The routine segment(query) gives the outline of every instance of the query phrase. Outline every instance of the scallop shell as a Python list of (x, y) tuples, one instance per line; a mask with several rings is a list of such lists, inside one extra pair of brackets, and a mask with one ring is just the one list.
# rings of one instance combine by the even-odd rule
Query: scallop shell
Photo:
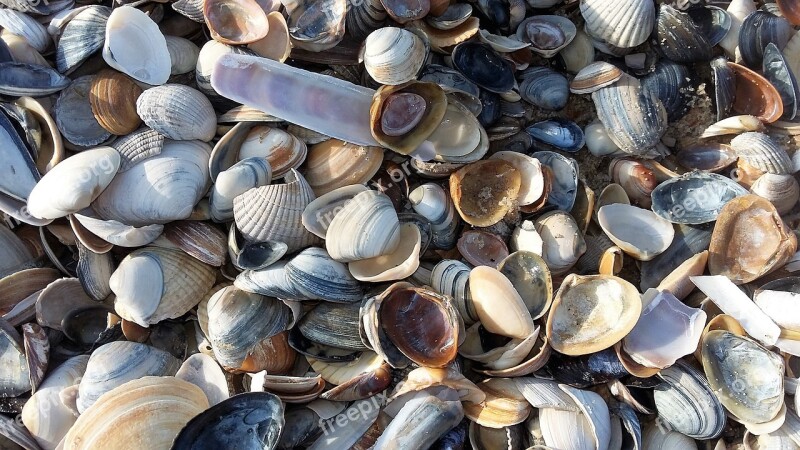
[(363, 58), (365, 67), (372, 78), (379, 83), (387, 85), (399, 85), (415, 79), (426, 58), (427, 54), (424, 42), (414, 34), (401, 28), (391, 27), (385, 27), (372, 32), (366, 39)]
[(731, 146), (740, 158), (745, 160), (749, 164), (765, 172), (775, 174), (792, 174), (794, 171), (791, 159), (783, 148), (767, 135), (763, 133), (753, 132), (748, 132), (735, 137), (731, 142)]
[(202, 93), (187, 86), (174, 84), (168, 84), (146, 90), (137, 98), (136, 107), (137, 112), (146, 125), (170, 139), (179, 140), (195, 140), (210, 141), (216, 133), (216, 115), (210, 102)]
[(119, 172), (125, 172), (142, 160), (160, 154), (164, 143), (165, 137), (159, 133), (146, 127), (143, 127), (135, 131), (119, 138), (110, 145), (117, 150), (122, 159)]
[(311, 147), (305, 164), (304, 175), (316, 196), (321, 196), (343, 186), (366, 183), (377, 173), (384, 159), (384, 152), (380, 147), (362, 146), (348, 143), (335, 139), (330, 139)]
[(111, 147), (100, 147), (74, 155), (55, 167), (40, 180), (31, 192), (28, 201), (28, 211), (36, 217), (51, 219), (59, 218), (81, 210), (89, 206), (111, 182), (116, 174), (120, 164), (120, 155)]
[(91, 5), (77, 13), (64, 27), (58, 40), (56, 50), (56, 66), (60, 73), (68, 73), (72, 71), (97, 51), (103, 47), (106, 24), (111, 13), (111, 9), (105, 6)]
[(369, 190), (358, 194), (337, 213), (331, 222), (326, 235), (326, 248), (331, 257), (336, 261), (345, 262), (357, 261), (389, 254), (395, 251), (399, 245), (400, 231), (400, 223), (390, 199), (386, 195), (376, 191)]
[(136, 130), (141, 123), (141, 119), (138, 115), (135, 107), (136, 101), (142, 93), (142, 89), (131, 79), (123, 74), (110, 70), (104, 70), (95, 75), (92, 81), (89, 93), (89, 101), (95, 118), (104, 129), (113, 134), (120, 135), (126, 135)]
[[(194, 307), (211, 288), (214, 282), (214, 268), (204, 264), (180, 250), (167, 249), (156, 247), (145, 247), (129, 254), (119, 265), (111, 277), (110, 284), (111, 288), (116, 295), (115, 309), (122, 318), (145, 327), (166, 319), (176, 318), (184, 314)], [(142, 283), (141, 279), (147, 279), (148, 283)]]
[(141, 447), (154, 446), (158, 448), (169, 448), (183, 426), (192, 418), (208, 408), (208, 401), (202, 390), (191, 383), (172, 377), (153, 377), (147, 376), (118, 386), (97, 400), (93, 407), (86, 409), (70, 430), (63, 442), (65, 450), (75, 450), (95, 448), (116, 449), (127, 447)]
[(153, 85), (160, 85), (166, 83), (171, 73), (171, 61), (168, 48), (164, 36), (154, 21), (143, 12), (130, 6), (124, 5), (113, 10), (107, 21), (105, 41), (103, 49), (103, 58), (109, 66), (122, 72), (141, 82)]
[(233, 207), (235, 222), (237, 227), (246, 240), (257, 242), (272, 241), (284, 242), (288, 247), (288, 252), (292, 252), (316, 243), (317, 238), (302, 226), (302, 212), (315, 197), (310, 187), (304, 178), (292, 168), (290, 173), (285, 176), (285, 184), (270, 185), (254, 188), (235, 198)]
[(205, 194), (210, 183), (208, 172), (208, 161), (211, 149), (207, 144), (199, 141), (167, 141), (160, 154), (141, 161), (125, 172), (119, 173), (93, 204), (93, 208), (102, 218), (137, 227), (185, 219), (190, 216), (194, 207)]
[(631, 48), (639, 45), (646, 41), (654, 28), (656, 16), (654, 2), (650, 0), (624, 0), (620, 2), (612, 3), (602, 0), (587, 0), (580, 3), (581, 13), (586, 23), (586, 30), (589, 35), (605, 43), (622, 48)]
[(102, 402), (102, 395), (130, 381), (149, 376), (175, 375), (181, 364), (175, 357), (164, 351), (145, 344), (123, 341), (116, 341), (98, 347), (91, 355), (87, 365), (85, 373), (80, 382), (78, 390), (77, 407), (79, 412), (84, 413), (98, 401)]

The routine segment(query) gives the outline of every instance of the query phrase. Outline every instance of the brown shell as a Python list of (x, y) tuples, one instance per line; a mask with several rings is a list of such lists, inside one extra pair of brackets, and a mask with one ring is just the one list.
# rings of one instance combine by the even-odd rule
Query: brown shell
[(126, 135), (136, 130), (142, 122), (136, 110), (136, 101), (143, 91), (134, 80), (119, 72), (109, 69), (100, 71), (93, 79), (89, 91), (89, 100), (94, 117), (103, 128), (114, 135)]
[(227, 236), (215, 226), (207, 222), (191, 221), (178, 221), (167, 224), (164, 228), (164, 237), (188, 254), (202, 262), (219, 268), (224, 264), (227, 253)]
[(509, 251), (503, 239), (493, 233), (480, 230), (470, 230), (463, 233), (459, 239), (457, 245), (458, 250), (467, 261), (474, 266), (487, 266), (495, 268), (509, 255)]
[(493, 225), (503, 219), (512, 209), (517, 207), (515, 203), (521, 186), (521, 173), (509, 163), (502, 160), (482, 160), (468, 165), (451, 174), (449, 182), (451, 196), (459, 214), (470, 225), (485, 227)]
[(735, 101), (732, 109), (739, 114), (752, 115), (758, 117), (762, 122), (769, 123), (777, 121), (783, 114), (783, 104), (780, 95), (775, 87), (763, 76), (744, 66), (729, 62), (728, 64), (735, 74), (736, 83)]
[[(412, 153), (435, 131), (444, 117), (447, 107), (446, 95), (441, 87), (435, 83), (413, 81), (405, 84), (393, 86), (383, 86), (377, 90), (373, 97), (372, 103), (370, 107), (370, 126), (371, 132), (376, 141), (387, 148), (405, 155)], [(381, 130), (381, 120), (385, 103), (391, 96), (402, 93), (409, 93), (421, 96), (426, 101), (426, 109), (419, 123), (412, 131), (400, 136), (388, 136)]]
[(776, 0), (777, 5), (780, 11), (786, 19), (790, 22), (795, 26), (800, 25), (800, 4), (795, 0)]
[(784, 265), (797, 250), (797, 238), (790, 228), (782, 221), (774, 206), (767, 200), (756, 195), (748, 194), (731, 200), (722, 209), (713, 231), (709, 251), (708, 268), (712, 275), (725, 275), (737, 284), (748, 283)]
[(9, 311), (18, 303), (34, 293), (45, 288), (46, 286), (60, 277), (60, 271), (50, 268), (32, 268), (17, 272), (0, 279), (0, 311), (5, 312)]
[(363, 184), (370, 180), (378, 171), (383, 161), (383, 151), (380, 147), (362, 146), (345, 142), (335, 139), (331, 139), (315, 145), (310, 148), (306, 159), (304, 173), (305, 178), (317, 197), (332, 191), (340, 187), (356, 184)]
[(208, 26), (212, 38), (225, 44), (235, 45), (252, 43), (265, 37), (269, 30), (269, 25), (265, 11), (255, 0), (206, 0), (203, 4), (203, 13), (205, 21)]

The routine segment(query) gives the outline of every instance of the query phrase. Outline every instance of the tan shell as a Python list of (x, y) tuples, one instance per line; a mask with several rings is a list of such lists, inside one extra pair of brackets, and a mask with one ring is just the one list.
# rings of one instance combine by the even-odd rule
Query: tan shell
[(475, 226), (491, 226), (498, 222), (510, 212), (515, 205), (521, 186), (521, 173), (506, 161), (498, 160), (483, 160), (468, 165), (451, 174), (449, 182), (450, 192), (459, 215), (468, 223)]
[(19, 271), (0, 279), (0, 311), (5, 312), (9, 311), (17, 304), (32, 294), (45, 288), (46, 286), (60, 277), (60, 273), (58, 270), (49, 268), (32, 268)]
[(145, 247), (129, 254), (119, 265), (111, 277), (110, 284), (112, 290), (116, 295), (115, 309), (121, 317), (145, 327), (169, 318), (176, 318), (184, 314), (196, 305), (213, 285), (215, 278), (214, 269), (210, 266), (202, 263), (182, 251), (155, 247)]
[(317, 238), (302, 225), (302, 213), (315, 196), (306, 180), (297, 171), (293, 169), (285, 176), (286, 184), (273, 184), (252, 189), (235, 198), (233, 207), (236, 226), (247, 240), (256, 242), (279, 241), (287, 244), (289, 253), (309, 246), (317, 242)]
[[(470, 17), (456, 27), (445, 30), (434, 28), (424, 21), (420, 20), (411, 22), (408, 26), (417, 28), (423, 32), (428, 39), (431, 47), (435, 51), (441, 53), (449, 54), (454, 46), (473, 38), (479, 31), (480, 21), (477, 17)], [(524, 43), (517, 43), (523, 46), (523, 49), (526, 45)]]
[(419, 227), (412, 223), (405, 223), (400, 225), (398, 249), (391, 253), (373, 258), (352, 262), (347, 266), (350, 273), (358, 280), (368, 282), (377, 282), (401, 280), (411, 276), (419, 266), (421, 239)]
[(782, 266), (790, 259), (797, 249), (797, 238), (781, 219), (774, 206), (767, 200), (755, 195), (745, 195), (732, 200), (723, 207), (713, 231), (709, 251), (708, 269), (712, 275), (725, 275), (737, 284), (750, 282)]
[[(410, 82), (395, 86), (381, 86), (374, 95), (370, 109), (370, 125), (372, 136), (382, 145), (401, 154), (409, 154), (416, 150), (439, 126), (445, 115), (447, 104), (447, 99), (444, 91), (438, 84), (426, 82)], [(418, 123), (411, 131), (399, 136), (390, 136), (382, 131), (381, 122), (384, 112), (384, 108), (388, 99), (395, 95), (409, 93), (418, 95), (425, 100), (426, 108)]]
[(259, 4), (253, 0), (205, 0), (203, 4), (203, 13), (205, 21), (209, 28), (212, 38), (222, 43), (232, 45), (252, 43), (265, 37), (270, 29), (266, 14)]
[(119, 72), (110, 69), (101, 71), (95, 75), (92, 81), (89, 93), (89, 99), (94, 116), (100, 125), (109, 132), (116, 135), (125, 135), (134, 131), (138, 128), (142, 121), (136, 110), (136, 101), (143, 91), (134, 80)]
[(321, 196), (343, 186), (366, 183), (377, 173), (383, 161), (384, 155), (383, 149), (379, 147), (362, 146), (344, 142), (336, 139), (330, 139), (310, 147), (304, 170), (304, 176), (316, 196)]
[(183, 251), (204, 263), (213, 266), (218, 267), (224, 264), (227, 253), (227, 236), (215, 226), (207, 222), (199, 221), (177, 221), (167, 224), (164, 228), (164, 237)]
[(173, 377), (146, 377), (123, 384), (106, 393), (94, 404), (81, 415), (64, 439), (64, 450), (71, 450), (101, 448), (111, 450), (137, 448), (168, 448), (181, 430), (191, 419), (209, 407), (208, 400), (202, 390), (193, 384)]
[(751, 187), (751, 192), (768, 200), (774, 205), (778, 213), (782, 215), (790, 211), (795, 205), (800, 197), (800, 186), (793, 175), (778, 175), (770, 173), (766, 173), (755, 181)]
[(570, 274), (564, 281), (556, 294), (548, 316), (546, 333), (554, 350), (567, 355), (585, 355), (609, 348), (619, 341), (631, 331), (638, 320), (642, 309), (641, 297), (637, 289), (627, 281), (617, 277), (605, 275), (581, 276)]
[(266, 36), (259, 40), (248, 44), (248, 48), (260, 56), (281, 62), (283, 62), (289, 57), (292, 47), (289, 31), (286, 20), (280, 12), (274, 11), (267, 14), (268, 30)]
[(480, 321), (487, 330), (493, 333), (514, 338), (524, 339), (530, 336), (534, 330), (534, 324), (526, 305), (508, 278), (496, 269), (485, 266), (479, 266), (471, 270), (469, 277), (469, 285), (473, 303)]
[(282, 130), (264, 125), (257, 125), (246, 134), (239, 149), (238, 156), (239, 161), (251, 157), (262, 157), (267, 159), (272, 169), (273, 178), (282, 178), (292, 169), (297, 169), (307, 158), (307, 148), (305, 143), (294, 135)]
[(499, 428), (508, 427), (522, 422), (528, 417), (532, 410), (531, 406), (516, 386), (515, 380), (508, 378), (492, 378), (477, 384), (486, 395), (485, 401), (479, 404), (465, 403), (464, 408), (465, 416), (476, 423), (480, 425), (492, 428)]

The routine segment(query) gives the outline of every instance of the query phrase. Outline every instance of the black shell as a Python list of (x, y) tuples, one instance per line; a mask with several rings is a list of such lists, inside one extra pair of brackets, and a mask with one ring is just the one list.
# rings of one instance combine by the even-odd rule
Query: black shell
[(583, 388), (628, 376), (629, 372), (623, 366), (613, 348), (609, 348), (599, 352), (575, 357), (563, 355), (557, 352), (553, 352), (546, 366), (550, 373), (556, 381), (579, 388)]
[(486, 90), (482, 90), (479, 96), (482, 107), (481, 112), (478, 116), (478, 120), (482, 126), (486, 127), (490, 126), (500, 119), (502, 113), (501, 106), (501, 99), (499, 95), (495, 93)]
[(698, 28), (687, 14), (679, 11), (668, 5), (662, 5), (658, 15), (655, 36), (655, 43), (663, 55), (674, 62), (687, 63), (706, 61), (712, 59), (712, 47), (702, 30)]
[(462, 91), (477, 97), (481, 93), (477, 85), (468, 79), (458, 71), (438, 64), (429, 64), (423, 68), (418, 78), (419, 81), (433, 82), (438, 84)]
[(551, 111), (557, 111), (563, 109), (566, 105), (570, 95), (568, 79), (560, 73), (547, 67), (537, 66), (526, 69), (522, 74), (522, 81), (520, 87), (520, 94), (524, 100), (540, 108)]
[(487, 90), (498, 93), (504, 93), (510, 91), (514, 86), (515, 82), (513, 68), (510, 63), (488, 45), (472, 42), (466, 42), (455, 46), (452, 55), (452, 61), (454, 68), (470, 81)]
[(715, 6), (702, 6), (689, 9), (687, 13), (695, 24), (704, 34), (712, 47), (720, 43), (729, 31), (732, 25), (732, 21), (726, 10)]
[(728, 116), (733, 106), (736, 89), (736, 78), (733, 71), (724, 57), (719, 57), (711, 61), (712, 72), (714, 79), (714, 90), (717, 112), (717, 120), (720, 121)]
[(709, 248), (713, 226), (709, 225), (678, 225), (675, 229), (675, 235), (671, 245), (662, 253), (651, 260), (642, 263), (640, 289), (643, 293), (649, 288), (655, 287), (670, 273), (689, 258)]
[(774, 43), (769, 43), (764, 51), (763, 62), (763, 73), (765, 77), (776, 89), (779, 93), (783, 103), (784, 113), (782, 118), (789, 120), (793, 119), (797, 116), (798, 102), (800, 98), (800, 87), (796, 78), (792, 71), (789, 67), (782, 53)]
[(783, 18), (764, 11), (755, 11), (746, 17), (741, 26), (739, 37), (739, 48), (743, 61), (748, 67), (756, 69), (761, 68), (764, 51), (769, 43), (773, 43), (782, 50), (794, 33), (791, 24)]
[(49, 95), (60, 91), (66, 88), (71, 83), (70, 79), (62, 75), (53, 69), (47, 67), (23, 63), (11, 62), (2, 62), (0, 65), (0, 94), (15, 96), (26, 96), (39, 97)]
[(641, 85), (657, 96), (665, 107), (670, 122), (676, 121), (685, 115), (690, 108), (690, 103), (694, 93), (693, 80), (689, 70), (686, 66), (666, 60), (662, 60), (657, 63), (654, 71), (641, 79)]
[(553, 148), (568, 152), (577, 152), (585, 145), (585, 137), (582, 129), (574, 122), (570, 120), (561, 118), (554, 118), (546, 121), (536, 123), (531, 125), (526, 128), (526, 132), (531, 135), (534, 141), (534, 145), (543, 144), (543, 149), (547, 150)]

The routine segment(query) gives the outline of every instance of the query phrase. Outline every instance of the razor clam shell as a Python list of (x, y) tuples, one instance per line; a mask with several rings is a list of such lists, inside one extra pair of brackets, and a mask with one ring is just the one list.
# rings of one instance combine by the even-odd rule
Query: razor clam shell
[(51, 44), (52, 40), (45, 27), (32, 17), (19, 11), (4, 8), (0, 10), (0, 27), (11, 33), (25, 38), (31, 46), (41, 53), (45, 52)]
[(149, 376), (170, 376), (175, 374), (180, 366), (180, 361), (168, 353), (145, 344), (123, 341), (116, 341), (98, 347), (90, 356), (84, 375), (79, 384), (78, 390), (77, 407), (79, 412), (83, 413), (107, 392), (130, 381)]
[(686, 363), (679, 361), (673, 366), (661, 370), (657, 376), (665, 383), (654, 390), (654, 398), (659, 417), (666, 421), (672, 429), (695, 439), (714, 439), (721, 434), (726, 422), (725, 411), (702, 373), (693, 367)]
[(113, 68), (122, 72), (139, 81), (152, 85), (160, 85), (168, 81), (171, 70), (171, 60), (165, 38), (154, 21), (143, 12), (130, 6), (125, 5), (120, 7), (114, 8), (106, 24), (104, 45), (102, 55), (106, 63)]
[(616, 2), (608, 2), (604, 0), (587, 0), (580, 3), (581, 13), (586, 23), (586, 31), (591, 36), (610, 45), (621, 48), (632, 48), (644, 43), (650, 35), (656, 21), (656, 14), (654, 2), (650, 0), (623, 0)]
[(136, 101), (136, 107), (138, 115), (147, 126), (173, 140), (193, 140), (210, 141), (216, 133), (216, 115), (210, 101), (199, 91), (183, 85), (173, 84), (167, 84), (145, 90)]
[(616, 83), (592, 93), (592, 97), (597, 111), (598, 117), (603, 124), (611, 138), (623, 152), (634, 155), (642, 155), (658, 144), (667, 127), (667, 114), (665, 108), (654, 94), (639, 85), (638, 81), (631, 77), (624, 77)]
[(108, 140), (112, 135), (100, 125), (93, 113), (89, 99), (93, 76), (84, 76), (75, 80), (64, 90), (60, 94), (54, 108), (55, 119), (59, 130), (66, 140), (79, 147), (88, 147), (100, 144)]
[(291, 169), (290, 173), (285, 176), (285, 184), (270, 185), (254, 188), (235, 198), (233, 207), (236, 226), (242, 234), (246, 240), (255, 242), (274, 241), (284, 242), (288, 247), (290, 253), (313, 244), (317, 242), (317, 237), (306, 230), (302, 224), (302, 212), (315, 197), (313, 192), (303, 177), (296, 170)]
[(399, 234), (400, 223), (391, 201), (386, 195), (376, 191), (369, 190), (358, 194), (338, 212), (331, 222), (326, 235), (326, 248), (331, 257), (336, 261), (347, 262), (366, 259), (390, 253), (396, 249), (399, 244)]
[(116, 139), (111, 145), (121, 156), (122, 161), (118, 172), (126, 172), (138, 163), (143, 160), (160, 154), (164, 144), (165, 136), (147, 127), (143, 127), (127, 135)]
[(93, 54), (102, 48), (105, 40), (105, 30), (107, 21), (111, 13), (111, 8), (98, 5), (91, 5), (82, 10), (70, 20), (63, 29), (56, 48), (56, 67), (60, 73), (69, 73), (86, 60)]
[(360, 284), (350, 273), (345, 265), (332, 259), (330, 255), (324, 249), (316, 247), (310, 247), (301, 252), (289, 261), (285, 267), (286, 277), (296, 290), (302, 293), (304, 297), (329, 301), (347, 303), (360, 301), (363, 294)]
[(362, 341), (358, 331), (360, 318), (360, 303), (338, 304), (327, 302), (323, 302), (303, 316), (297, 326), (301, 333), (308, 339), (319, 344), (356, 351), (368, 350)]

